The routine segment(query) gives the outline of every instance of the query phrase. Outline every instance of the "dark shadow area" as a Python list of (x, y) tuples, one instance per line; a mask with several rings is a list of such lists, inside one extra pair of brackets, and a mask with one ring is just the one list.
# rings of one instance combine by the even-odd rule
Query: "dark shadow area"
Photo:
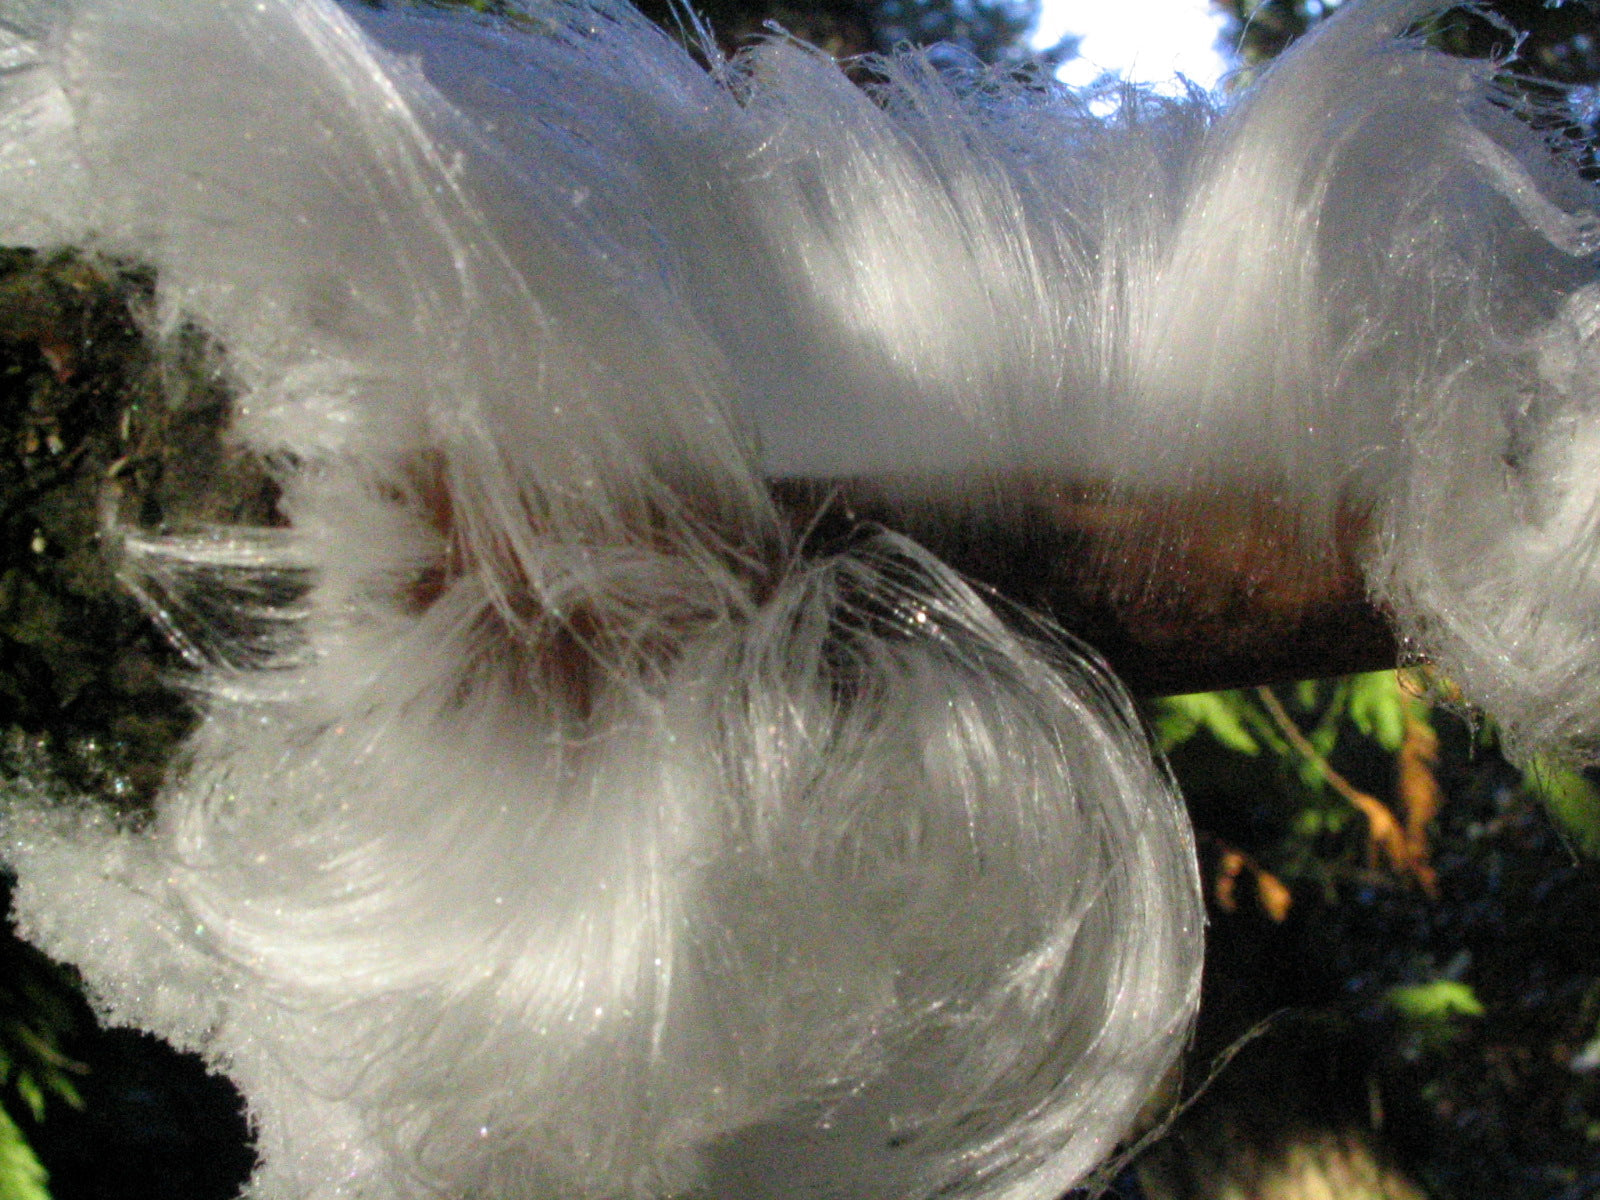
[[(84, 1104), (74, 1108), (52, 1097), (41, 1121), (32, 1121), (21, 1104), (12, 1110), (48, 1175), (52, 1200), (234, 1200), (254, 1167), (254, 1153), (239, 1094), (225, 1078), (209, 1072), (197, 1056), (180, 1053), (154, 1036), (126, 1029), (102, 1030), (83, 1001), (72, 996), (72, 1032), (60, 1040), (59, 1051), (74, 1065), (71, 1079)], [(7, 927), (7, 962), (37, 953), (17, 942)]]

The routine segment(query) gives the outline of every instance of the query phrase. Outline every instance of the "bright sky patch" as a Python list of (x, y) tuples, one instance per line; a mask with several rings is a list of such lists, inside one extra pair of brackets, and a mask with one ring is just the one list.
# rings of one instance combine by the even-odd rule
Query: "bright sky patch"
[(1087, 86), (1108, 75), (1169, 90), (1175, 87), (1179, 75), (1202, 87), (1213, 87), (1229, 65), (1216, 45), (1223, 18), (1206, 0), (1045, 0), (1034, 45), (1050, 47), (1068, 34), (1081, 36), (1079, 56), (1065, 64), (1059, 76), (1070, 85)]

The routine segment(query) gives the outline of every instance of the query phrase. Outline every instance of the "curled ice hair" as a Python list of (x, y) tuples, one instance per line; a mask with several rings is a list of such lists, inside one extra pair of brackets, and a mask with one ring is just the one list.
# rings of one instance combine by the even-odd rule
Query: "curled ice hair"
[[(759, 68), (712, 75), (628, 9), (532, 5), (509, 27), (419, 12), (352, 12), (323, 0), (91, 0), (8, 6), (0, 222), (11, 243), (77, 246), (154, 268), (156, 333), (193, 323), (223, 345), (238, 397), (232, 435), (278, 475), (283, 527), (122, 532), (128, 576), (197, 665), (206, 711), (147, 828), (17, 802), (5, 821), (21, 926), (81, 969), (103, 1014), (200, 1052), (245, 1093), (261, 1158), (249, 1195), (264, 1197), (950, 1196), (1052, 1198), (1104, 1159), (1183, 1046), (1197, 993), (1201, 913), (1187, 821), (1124, 696), (1079, 647), (993, 604), (911, 540), (866, 528), (829, 547), (792, 530), (767, 493), (751, 354), (814, 303), (786, 282), (794, 266), (751, 222), (761, 177), (805, 175), (777, 142)], [(848, 96), (833, 67), (789, 45), (770, 60), (827, 81), (819, 106)]]
[(341, 679), (336, 701), (310, 677), (295, 700), (215, 705), (152, 830), (137, 835), (39, 813), (12, 823), (21, 915), (37, 938), (84, 969), (108, 1018), (153, 1030), (224, 1068), (248, 1096), (262, 1157), (253, 1195), (613, 1197), (640, 1193), (1055, 1196), (1104, 1157), (1181, 1043), (1200, 953), (1190, 845), (1174, 799), (1113, 687), (1075, 656), (1019, 641), (967, 587), (908, 543), (886, 536), (787, 572), (760, 602), (698, 622), (644, 680), (563, 643), (510, 635), (479, 580), (459, 579), (407, 631), (375, 642), (362, 679)]
[[(1490, 66), (1439, 55), (1407, 32), (1437, 0), (1353, 0), (1232, 104), (1130, 94), (1108, 115), (1065, 92), (894, 56), (864, 92), (821, 55), (779, 38), (707, 68), (620, 4), (528, 0), (509, 22), (309, 0), (4, 0), (0, 239), (80, 248), (154, 269), (156, 334), (194, 324), (223, 345), (238, 398), (231, 435), (278, 474), (283, 527), (123, 532), (130, 578), (198, 664), (207, 712), (145, 831), (17, 804), (6, 821), (23, 925), (92, 981), (103, 1012), (198, 1049), (242, 1086), (259, 1132), (258, 1196), (1052, 1196), (1108, 1154), (1181, 1048), (1197, 991), (1200, 909), (1187, 825), (1123, 698), (1082, 651), (975, 589), (923, 547), (950, 514), (1031, 522), (1079, 491), (1151, 520), (1124, 537), (1162, 555), (1230, 505), (1263, 508), (1309, 564), (1353, 560), (1414, 651), (1436, 659), (1525, 746), (1593, 752), (1597, 735), (1594, 193), (1498, 90)], [(794, 480), (827, 487), (873, 480), (899, 530), (796, 524), (772, 497)]]

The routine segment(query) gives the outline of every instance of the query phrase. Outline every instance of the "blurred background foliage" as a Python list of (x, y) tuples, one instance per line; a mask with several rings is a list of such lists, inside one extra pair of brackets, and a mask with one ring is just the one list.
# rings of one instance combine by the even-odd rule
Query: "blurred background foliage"
[[(1493, 731), (1462, 716), (1445, 681), (1416, 671), (1159, 701), (1151, 711), (1199, 830), (1211, 917), (1203, 1005), (1190, 1067), (1191, 1087), (1220, 1055), (1236, 1052), (1214, 1081), (1135, 1168), (1149, 1200), (1477, 1200), (1597, 1200), (1600, 1196), (1600, 865), (1600, 793), (1591, 774), (1548, 762), (1517, 770), (1499, 754)], [(1498, 60), (1520, 113), (1594, 171), (1599, 112), (1600, 20), (1592, 3), (1494, 0), (1442, 15), (1423, 32), (1448, 52)], [(1241, 64), (1237, 87), (1338, 5), (1326, 0), (1218, 0), (1228, 19), (1222, 36)]]
[[(1150, 1115), (1162, 1134), (1109, 1184), (1117, 1195), (1153, 1200), (1595, 1200), (1600, 1197), (1600, 840), (1600, 793), (1591, 774), (1550, 763), (1516, 769), (1498, 753), (1493, 732), (1453, 710), (1448, 682), (1411, 670), (1153, 701), (1147, 717), (1181, 781), (1198, 829), (1211, 923), (1202, 1017), (1185, 1075)], [(0, 250), (0, 538), (0, 783), (97, 797), (136, 821), (147, 813), (171, 752), (195, 719), (180, 686), (182, 662), (116, 581), (115, 555), (99, 533), (107, 512), (164, 531), (220, 520), (273, 520), (271, 483), (226, 443), (228, 396), (221, 354), (190, 330), (155, 352), (144, 334), (151, 281), (138, 269), (72, 255)], [(232, 1197), (250, 1169), (248, 1134), (229, 1086), (141, 1034), (97, 1031), (69, 974), (9, 937), (0, 943), (0, 1200)], [(727, 49), (777, 25), (842, 57), (941, 39), (987, 61), (1024, 65), (1038, 0), (707, 0), (702, 11)], [(1600, 23), (1588, 5), (1498, 0), (1439, 19), (1429, 34), (1455, 53), (1516, 57), (1505, 72), (1531, 100), (1529, 112), (1572, 148), (1594, 145)], [(1224, 36), (1249, 74), (1336, 6), (1311, 0), (1232, 0)], [(426, 0), (498, 14), (504, 0)], [(684, 27), (664, 0), (645, 6), (671, 29)], [(1069, 41), (1044, 54), (1045, 68), (1073, 52)]]
[[(1592, 6), (1577, 0), (1488, 0), (1455, 8), (1429, 24), (1429, 32), (1435, 43), (1453, 53), (1484, 58), (1504, 58), (1517, 48), (1516, 73), (1530, 83), (1593, 84), (1600, 76), (1600, 38)], [(1260, 65), (1277, 56), (1296, 38), (1348, 0), (1213, 0), (1213, 6), (1227, 16), (1221, 42), (1245, 65)]]
[(1498, 754), (1493, 736), (1435, 702), (1446, 685), (1409, 671), (1155, 702), (1151, 710), (1197, 825), (1211, 917), (1203, 1005), (1189, 1072), (1198, 1080), (1218, 1057), (1237, 1050), (1228, 1065), (1136, 1167), (1150, 1200), (1357, 1200), (1412, 1197), (1589, 1200), (1600, 1195), (1600, 873), (1581, 851), (1600, 835), (1600, 801), (1587, 775), (1545, 764), (1519, 771)]

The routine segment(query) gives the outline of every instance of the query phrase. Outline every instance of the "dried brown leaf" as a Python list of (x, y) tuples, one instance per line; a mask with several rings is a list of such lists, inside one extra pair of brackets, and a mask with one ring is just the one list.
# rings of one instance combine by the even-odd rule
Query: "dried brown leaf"
[(1214, 898), (1221, 911), (1231, 913), (1237, 910), (1236, 887), (1238, 878), (1247, 865), (1247, 858), (1242, 852), (1231, 848), (1225, 848), (1219, 861), (1214, 889)]
[(1258, 901), (1271, 920), (1276, 923), (1282, 923), (1288, 913), (1292, 903), (1292, 892), (1277, 876), (1258, 868), (1256, 872), (1256, 887)]

